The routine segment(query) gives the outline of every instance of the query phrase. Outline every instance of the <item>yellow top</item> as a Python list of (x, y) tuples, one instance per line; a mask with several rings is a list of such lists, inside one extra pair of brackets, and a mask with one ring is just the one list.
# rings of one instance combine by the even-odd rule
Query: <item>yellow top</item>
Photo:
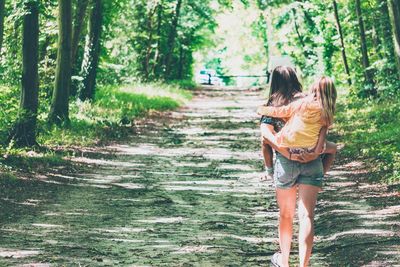
[(309, 97), (308, 97), (295, 101), (288, 105), (279, 107), (263, 106), (259, 107), (257, 111), (260, 115), (262, 115), (279, 118), (289, 118), (286, 124), (276, 136), (278, 145), (283, 147), (294, 148), (314, 148), (318, 141), (320, 130), (324, 126), (321, 120), (322, 110), (318, 102)]

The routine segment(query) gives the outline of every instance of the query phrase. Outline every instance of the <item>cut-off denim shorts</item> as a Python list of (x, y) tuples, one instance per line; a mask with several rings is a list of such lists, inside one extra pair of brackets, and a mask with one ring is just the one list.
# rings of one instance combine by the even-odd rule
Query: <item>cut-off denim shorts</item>
[(317, 158), (317, 159), (307, 163), (302, 163), (290, 160), (278, 153), (276, 153), (276, 158), (274, 168), (274, 177), (275, 187), (283, 189), (288, 189), (298, 184), (303, 184), (315, 186), (321, 188), (322, 186), (324, 176), (323, 169), (322, 161), (321, 157)]

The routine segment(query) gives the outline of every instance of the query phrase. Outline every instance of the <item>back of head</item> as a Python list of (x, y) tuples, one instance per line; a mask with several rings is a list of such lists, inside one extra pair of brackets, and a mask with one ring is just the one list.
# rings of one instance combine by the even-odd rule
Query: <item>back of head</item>
[(329, 126), (333, 123), (333, 119), (335, 111), (336, 102), (337, 96), (337, 92), (334, 83), (332, 79), (328, 77), (322, 77), (314, 83), (311, 88), (311, 92), (319, 103), (322, 109), (322, 121), (325, 125)]
[(273, 70), (272, 74), (269, 98), (268, 105), (277, 106), (285, 105), (291, 102), (297, 93), (302, 92), (302, 86), (299, 81), (296, 73), (294, 69), (290, 67), (286, 66), (278, 66)]

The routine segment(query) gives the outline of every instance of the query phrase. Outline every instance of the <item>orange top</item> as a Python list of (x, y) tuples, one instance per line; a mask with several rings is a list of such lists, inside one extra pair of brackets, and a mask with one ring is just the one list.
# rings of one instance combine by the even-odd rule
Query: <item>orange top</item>
[(279, 118), (289, 118), (286, 124), (276, 136), (278, 145), (291, 148), (314, 148), (318, 141), (320, 130), (324, 125), (321, 120), (322, 110), (319, 103), (310, 97), (306, 97), (299, 100), (295, 101), (288, 105), (279, 107), (264, 106), (260, 106), (257, 111), (261, 115)]

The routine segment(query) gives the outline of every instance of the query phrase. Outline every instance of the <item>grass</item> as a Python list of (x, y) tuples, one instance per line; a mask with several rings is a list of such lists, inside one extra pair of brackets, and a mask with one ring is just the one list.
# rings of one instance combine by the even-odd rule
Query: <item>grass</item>
[(388, 183), (390, 184), (400, 182), (400, 105), (398, 100), (377, 101), (367, 100), (363, 101), (354, 99), (339, 102), (337, 112), (334, 132), (345, 145), (344, 149), (340, 153), (346, 158), (353, 160), (361, 160), (366, 163), (368, 167), (371, 171), (369, 177), (370, 181)]
[(57, 145), (78, 146), (88, 146), (106, 142), (111, 139), (116, 139), (121, 138), (129, 132), (129, 127), (134, 120), (142, 117), (153, 112), (159, 112), (176, 109), (191, 98), (191, 93), (178, 87), (173, 85), (157, 84), (137, 84), (133, 85), (127, 85), (118, 87), (112, 86), (101, 87), (97, 92), (95, 97), (96, 101), (92, 103), (76, 101), (71, 104), (71, 123), (69, 127), (63, 128), (43, 126), (43, 130), (41, 135), (39, 135), (39, 142), (47, 146)]
[(0, 176), (11, 175), (10, 171), (5, 166), (9, 166), (13, 169), (19, 168), (28, 171), (46, 167), (46, 162), (51, 165), (59, 165), (62, 157), (53, 151), (73, 147), (93, 146), (122, 138), (129, 133), (132, 122), (154, 112), (159, 112), (176, 109), (190, 99), (192, 95), (190, 91), (181, 88), (190, 88), (188, 81), (181, 85), (177, 82), (169, 84), (156, 83), (142, 84), (135, 84), (120, 86), (102, 86), (98, 88), (94, 102), (70, 101), (70, 124), (64, 127), (48, 126), (47, 121), (49, 101), (42, 97), (38, 116), (37, 139), (42, 148), (34, 148), (35, 152), (28, 152), (32, 149), (15, 149), (12, 144), (5, 143), (18, 114), (19, 98), (19, 89), (0, 86), (0, 99), (2, 106), (0, 113), (0, 152), (2, 156), (0, 160)]

